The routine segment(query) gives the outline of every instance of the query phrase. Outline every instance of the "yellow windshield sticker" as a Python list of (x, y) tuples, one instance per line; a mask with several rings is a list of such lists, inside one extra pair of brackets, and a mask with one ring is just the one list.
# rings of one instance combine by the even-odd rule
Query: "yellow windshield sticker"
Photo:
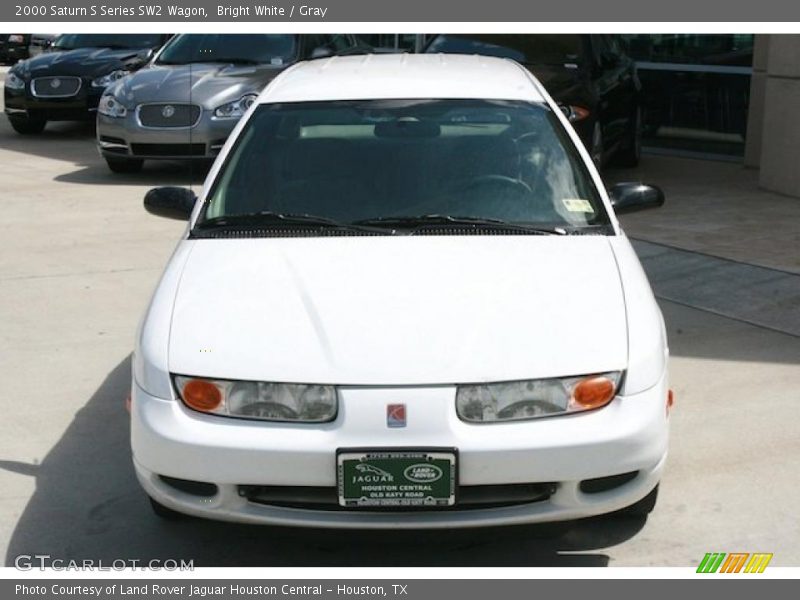
[(568, 212), (594, 213), (595, 212), (590, 202), (586, 199), (574, 198), (565, 198), (561, 200)]

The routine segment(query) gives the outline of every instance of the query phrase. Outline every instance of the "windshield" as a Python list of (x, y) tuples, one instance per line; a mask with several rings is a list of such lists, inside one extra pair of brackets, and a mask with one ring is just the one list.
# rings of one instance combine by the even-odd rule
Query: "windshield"
[(92, 48), (96, 47), (113, 48), (128, 48), (137, 49), (154, 48), (160, 46), (162, 38), (160, 34), (63, 34), (57, 38), (52, 47), (61, 50), (68, 50), (80, 48)]
[(157, 64), (185, 64), (201, 62), (221, 62), (266, 63), (276, 65), (282, 65), (293, 61), (297, 52), (296, 35), (268, 34), (182, 34), (173, 39), (165, 48), (157, 60)]
[(555, 34), (553, 35), (440, 35), (432, 41), (426, 52), (435, 53), (477, 54), (511, 59), (521, 63), (547, 65), (562, 65), (566, 63), (580, 63), (583, 57), (581, 35), (565, 34)]
[(373, 100), (259, 105), (220, 171), (196, 227), (207, 227), (216, 222), (244, 222), (231, 217), (269, 212), (284, 215), (311, 215), (344, 223), (376, 223), (382, 220), (426, 216), (495, 220), (511, 224), (537, 224), (570, 229), (610, 224), (593, 182), (574, 146), (555, 115), (544, 105), (512, 101), (465, 100)]

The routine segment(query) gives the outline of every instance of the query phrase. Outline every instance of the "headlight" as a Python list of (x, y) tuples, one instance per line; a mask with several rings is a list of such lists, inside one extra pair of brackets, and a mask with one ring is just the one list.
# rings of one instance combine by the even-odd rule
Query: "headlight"
[(5, 80), (5, 87), (15, 90), (20, 90), (24, 89), (25, 85), (24, 80), (12, 72), (9, 72)]
[(258, 94), (252, 93), (243, 96), (237, 100), (225, 104), (218, 107), (214, 110), (214, 116), (217, 118), (241, 118), (258, 97)]
[(621, 378), (620, 371), (582, 377), (546, 379), (475, 385), (463, 385), (458, 387), (456, 398), (457, 415), (464, 421), (475, 423), (497, 422), (525, 420), (594, 409), (606, 405), (613, 399)]
[(124, 77), (131, 72), (127, 70), (116, 70), (97, 78), (92, 81), (91, 85), (94, 87), (106, 88), (112, 83)]
[(108, 94), (101, 97), (98, 107), (98, 112), (103, 115), (116, 118), (121, 118), (126, 116), (127, 110), (125, 106), (121, 104), (117, 98), (114, 95)]
[(331, 386), (242, 381), (212, 380), (180, 376), (175, 376), (174, 381), (180, 398), (188, 407), (203, 412), (225, 416), (272, 421), (318, 423), (331, 421), (336, 417), (338, 404), (336, 387)]
[(574, 122), (580, 121), (586, 118), (590, 115), (590, 110), (584, 107), (573, 105), (566, 105), (560, 104), (559, 107), (571, 123)]
[(24, 43), (24, 36), (21, 34), (13, 34), (9, 35), (8, 40), (11, 43), (17, 43), (19, 44)]

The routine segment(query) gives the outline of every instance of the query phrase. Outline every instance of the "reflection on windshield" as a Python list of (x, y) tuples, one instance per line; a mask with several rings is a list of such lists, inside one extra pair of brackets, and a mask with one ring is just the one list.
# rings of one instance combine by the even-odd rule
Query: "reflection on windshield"
[(156, 34), (148, 34), (144, 35), (136, 34), (64, 34), (57, 39), (53, 45), (53, 48), (61, 50), (68, 50), (80, 48), (126, 48), (139, 49), (152, 48), (156, 47), (160, 44), (161, 36)]
[(265, 63), (279, 66), (293, 61), (296, 54), (296, 36), (276, 34), (182, 34), (173, 39), (162, 52), (157, 64), (176, 65), (203, 62), (227, 62), (247, 64), (256, 64)]
[(348, 102), (315, 102), (261, 106), (256, 111), (218, 177), (203, 216), (206, 220), (265, 212), (314, 215), (346, 223), (376, 223), (393, 217), (446, 216), (570, 228), (609, 224), (593, 182), (559, 121), (546, 106), (520, 102), (469, 100), (383, 100)]

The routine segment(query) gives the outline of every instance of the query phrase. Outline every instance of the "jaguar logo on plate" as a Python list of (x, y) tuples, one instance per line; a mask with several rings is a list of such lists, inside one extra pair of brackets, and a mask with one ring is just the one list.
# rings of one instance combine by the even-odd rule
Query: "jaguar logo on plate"
[(167, 106), (164, 106), (161, 112), (163, 117), (166, 118), (170, 118), (175, 114), (175, 110), (174, 106), (170, 105), (165, 105)]
[(53, 89), (58, 89), (61, 85), (61, 80), (57, 78), (53, 78), (55, 79), (52, 79), (50, 84)]
[(390, 428), (401, 428), (406, 426), (406, 404), (389, 404), (387, 407), (387, 426)]

